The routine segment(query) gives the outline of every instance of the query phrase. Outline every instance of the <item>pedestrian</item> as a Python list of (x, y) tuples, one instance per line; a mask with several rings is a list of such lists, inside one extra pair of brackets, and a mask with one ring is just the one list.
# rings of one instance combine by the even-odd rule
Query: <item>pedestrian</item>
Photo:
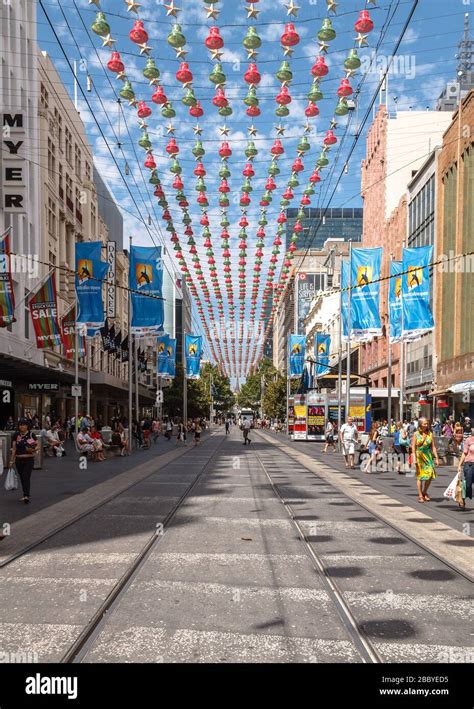
[(34, 461), (34, 457), (37, 447), (37, 440), (35, 435), (30, 431), (30, 423), (28, 419), (23, 418), (18, 421), (18, 430), (13, 433), (10, 460), (10, 467), (15, 466), (22, 485), (23, 495), (21, 501), (27, 504), (30, 502), (30, 484)]
[(177, 435), (176, 446), (181, 440), (186, 446), (187, 444), (186, 427), (183, 422), (179, 422), (178, 427), (178, 431)]
[(365, 466), (361, 468), (363, 472), (370, 474), (373, 471), (370, 469), (376, 470), (378, 450), (379, 430), (377, 424), (373, 423), (369, 435), (367, 444), (368, 456)]
[(246, 418), (242, 423), (242, 428), (244, 441), (243, 445), (250, 445), (251, 441), (249, 437), (249, 430), (250, 432), (251, 424), (250, 419)]
[(230, 433), (230, 423), (229, 419), (226, 419), (225, 424), (225, 431), (226, 435)]
[(405, 466), (406, 447), (407, 443), (402, 444), (402, 440), (408, 442), (408, 437), (400, 420), (396, 425), (396, 429), (394, 433), (394, 440), (393, 449), (396, 455), (397, 455), (396, 470), (398, 474), (404, 474), (401, 470), (401, 465)]
[(416, 474), (418, 494), (418, 502), (422, 503), (428, 502), (432, 499), (428, 496), (428, 490), (432, 480), (436, 478), (435, 462), (439, 466), (439, 459), (437, 450), (428, 419), (421, 417), (418, 422), (418, 431), (413, 435), (412, 442), (412, 450), (415, 458)]
[(325, 446), (322, 453), (326, 453), (329, 445), (332, 445), (333, 451), (337, 451), (336, 446), (334, 439), (334, 424), (328, 419), (325, 430), (325, 442), (326, 440)]
[(153, 441), (155, 444), (158, 440), (160, 436), (161, 432), (161, 422), (154, 418), (152, 422), (152, 431)]
[(4, 428), (5, 431), (14, 431), (15, 429), (15, 424), (14, 420), (12, 416), (9, 416)]
[(448, 419), (442, 428), (442, 435), (447, 438), (451, 440), (454, 432), (451, 420), (449, 419)]
[(346, 468), (354, 469), (354, 464), (355, 446), (358, 440), (358, 431), (356, 426), (353, 422), (353, 417), (349, 416), (346, 423), (341, 426), (340, 433), (340, 439), (345, 460), (345, 464)]
[(472, 435), (472, 427), (470, 417), (465, 416), (463, 427), (464, 434), (464, 438), (466, 439)]
[(440, 436), (442, 428), (441, 423), (439, 419), (435, 419), (433, 426), (433, 432), (435, 436)]
[(459, 501), (459, 505), (463, 510), (466, 505), (465, 501), (467, 497), (472, 500), (472, 489), (474, 473), (474, 435), (470, 435), (464, 442), (463, 451), (459, 462), (458, 469), (459, 477), (461, 481), (461, 498)]
[(198, 446), (201, 440), (201, 433), (202, 429), (199, 421), (198, 420), (195, 422), (194, 435), (194, 444)]
[(173, 426), (169, 418), (166, 423), (165, 433), (165, 437), (168, 441), (171, 440), (173, 428)]

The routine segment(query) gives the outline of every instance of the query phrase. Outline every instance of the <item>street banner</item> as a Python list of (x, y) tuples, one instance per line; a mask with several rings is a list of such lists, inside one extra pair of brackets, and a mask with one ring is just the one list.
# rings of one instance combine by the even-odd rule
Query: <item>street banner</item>
[[(76, 317), (76, 309), (74, 305), (71, 310), (61, 320), (62, 333), (63, 355), (68, 359), (74, 359), (75, 355), (75, 339)], [(86, 350), (84, 336), (78, 335), (79, 351), (79, 357), (84, 357)]]
[(202, 336), (195, 336), (191, 334), (186, 334), (185, 339), (186, 369), (186, 377), (189, 379), (198, 379), (200, 376), (200, 362), (202, 350)]
[(382, 328), (379, 310), (380, 282), (382, 247), (375, 248), (352, 248), (352, 273), (351, 282), (353, 287), (351, 293), (351, 339), (367, 342), (382, 335)]
[(113, 323), (108, 333), (108, 337), (107, 338), (108, 342), (108, 346), (107, 348), (108, 352), (112, 353), (116, 353), (117, 349), (115, 342), (116, 336), (115, 330), (115, 326)]
[(106, 320), (103, 326), (99, 331), (101, 336), (103, 350), (106, 351), (108, 350), (109, 336), (109, 329), (107, 320)]
[(124, 339), (121, 344), (121, 361), (122, 363), (130, 361), (129, 360), (129, 339), (128, 334)]
[(342, 339), (347, 340), (348, 334), (348, 308), (349, 292), (347, 289), (349, 285), (349, 263), (346, 261), (341, 261), (341, 275), (342, 303), (341, 307), (342, 329)]
[(176, 374), (176, 339), (170, 337), (167, 345), (168, 355), (168, 372), (167, 376), (170, 378), (175, 378)]
[(428, 264), (432, 261), (433, 251), (433, 246), (422, 246), (424, 247), (403, 248), (402, 269), (404, 273), (402, 280), (403, 338), (411, 340), (417, 339), (434, 328), (434, 323), (430, 300), (431, 292), (431, 281)]
[(51, 348), (61, 344), (61, 329), (58, 317), (57, 297), (55, 275), (54, 270), (29, 301), (29, 307), (36, 338), (37, 348), (41, 349), (46, 348)]
[(331, 339), (329, 334), (317, 333), (315, 340), (315, 356), (317, 364), (316, 365), (316, 373), (318, 377), (328, 374), (330, 370), (328, 366), (329, 362), (330, 339)]
[(139, 336), (163, 333), (164, 311), (162, 296), (163, 274), (163, 263), (161, 253), (161, 247), (146, 247), (132, 246), (130, 252), (129, 286), (131, 290), (132, 317), (131, 328), (132, 333)]
[(0, 239), (0, 327), (6, 327), (16, 321), (14, 313), (15, 305), (14, 289), (11, 271), (10, 240), (9, 234), (7, 231)]
[(77, 322), (92, 330), (97, 330), (103, 327), (105, 320), (102, 292), (102, 287), (109, 265), (101, 260), (102, 244), (99, 240), (95, 242), (84, 242), (76, 243), (76, 293), (78, 301), (78, 313)]
[(157, 374), (160, 376), (168, 376), (168, 360), (169, 356), (168, 347), (170, 339), (168, 333), (162, 336), (157, 338), (157, 347), (158, 351), (157, 362)]
[(290, 378), (300, 378), (303, 373), (305, 354), (305, 341), (306, 339), (304, 335), (299, 335), (293, 334), (289, 336), (289, 344), (288, 348), (289, 356), (289, 374)]
[(402, 287), (402, 262), (398, 261), (391, 261), (390, 272), (391, 277), (389, 283), (389, 308), (390, 330), (390, 343), (400, 342), (402, 333), (401, 327), (402, 323), (402, 299), (401, 295)]

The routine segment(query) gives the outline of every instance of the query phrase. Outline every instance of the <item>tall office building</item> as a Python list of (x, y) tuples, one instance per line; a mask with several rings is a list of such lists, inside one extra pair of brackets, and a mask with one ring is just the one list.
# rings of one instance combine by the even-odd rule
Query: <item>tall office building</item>
[[(360, 242), (362, 237), (363, 213), (363, 208), (330, 208), (326, 210), (319, 208), (307, 208), (305, 212), (305, 217), (302, 223), (303, 230), (298, 237), (298, 250), (308, 250), (321, 251), (325, 242), (330, 239), (342, 239), (346, 241)], [(295, 208), (288, 208), (286, 214), (287, 218), (286, 227), (286, 247), (289, 247), (295, 221), (299, 210)]]

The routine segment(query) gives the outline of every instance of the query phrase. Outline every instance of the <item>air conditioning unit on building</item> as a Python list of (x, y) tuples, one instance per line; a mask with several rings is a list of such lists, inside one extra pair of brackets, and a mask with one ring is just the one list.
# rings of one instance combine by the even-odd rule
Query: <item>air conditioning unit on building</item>
[(457, 82), (448, 82), (446, 88), (446, 99), (450, 101), (456, 101), (456, 105), (460, 100), (460, 84)]

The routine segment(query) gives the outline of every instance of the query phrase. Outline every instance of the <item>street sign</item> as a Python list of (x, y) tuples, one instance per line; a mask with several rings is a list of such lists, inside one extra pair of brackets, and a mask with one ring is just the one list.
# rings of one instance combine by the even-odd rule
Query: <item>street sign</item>
[(116, 276), (116, 243), (113, 241), (107, 241), (107, 260), (108, 264), (107, 281), (107, 306), (106, 310), (108, 318), (116, 318), (116, 288), (115, 284)]
[(163, 391), (159, 390), (156, 393), (156, 402), (155, 402), (158, 406), (158, 404), (162, 404), (164, 400)]
[(78, 397), (79, 399), (82, 395), (82, 386), (80, 385), (72, 385), (71, 390), (71, 395), (74, 397)]

